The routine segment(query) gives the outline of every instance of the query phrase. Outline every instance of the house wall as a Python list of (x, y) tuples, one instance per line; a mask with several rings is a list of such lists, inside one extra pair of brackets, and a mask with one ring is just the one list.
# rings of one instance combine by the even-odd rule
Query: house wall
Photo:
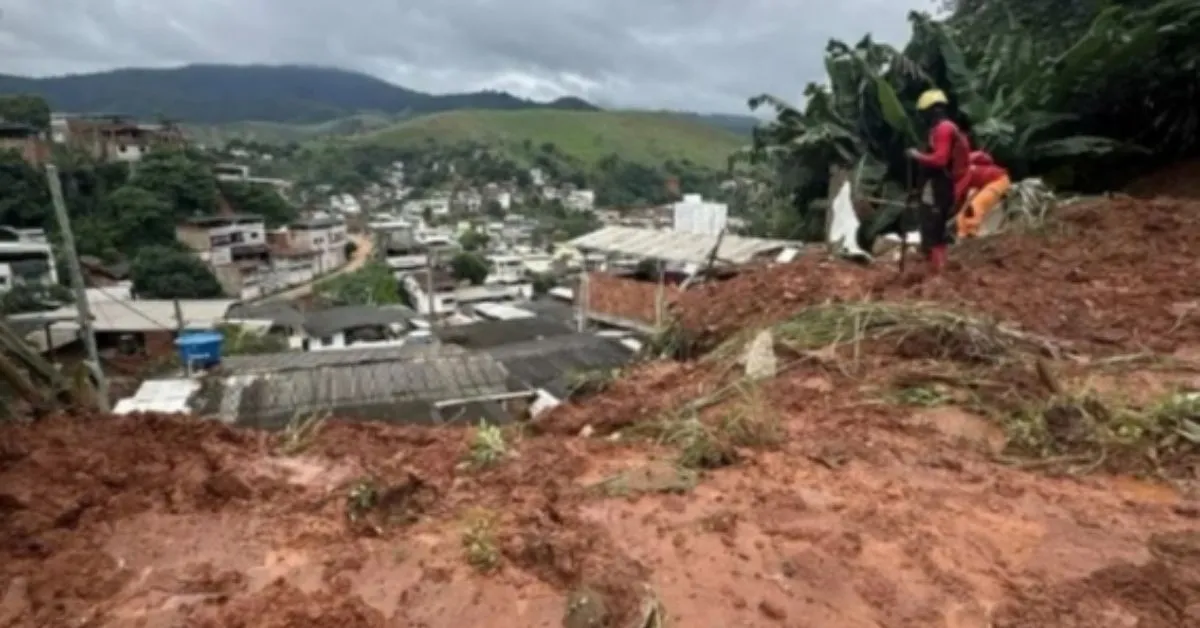
[(36, 166), (45, 162), (50, 157), (50, 147), (48, 143), (35, 136), (21, 138), (13, 137), (0, 138), (0, 151), (7, 150), (16, 150), (26, 162)]
[[(9, 290), (14, 284), (27, 283), (39, 283), (49, 285), (58, 283), (59, 279), (51, 244), (31, 242), (0, 242), (0, 293)], [(21, 276), (26, 273), (20, 269), (22, 262), (17, 259), (37, 258), (38, 265), (45, 267), (37, 277)], [(28, 271), (28, 267), (24, 267), (24, 271)]]
[(176, 228), (176, 236), (179, 241), (194, 251), (215, 253), (214, 257), (227, 260), (231, 255), (231, 247), (236, 244), (266, 244), (266, 225), (260, 221), (234, 224), (222, 224), (211, 226), (181, 225)]
[(325, 228), (298, 228), (292, 230), (292, 241), (296, 243), (299, 248), (307, 248), (318, 252), (316, 263), (317, 273), (322, 274), (339, 268), (346, 263), (345, 247), (348, 237), (346, 226), (342, 223)]

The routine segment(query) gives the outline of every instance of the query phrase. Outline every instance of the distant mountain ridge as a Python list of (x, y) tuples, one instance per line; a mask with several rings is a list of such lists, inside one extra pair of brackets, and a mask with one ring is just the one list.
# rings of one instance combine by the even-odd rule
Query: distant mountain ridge
[(404, 88), (363, 73), (331, 68), (291, 65), (221, 65), (200, 64), (166, 69), (121, 69), (98, 73), (39, 78), (0, 75), (0, 93), (34, 93), (45, 97), (56, 111), (123, 114), (144, 118), (163, 116), (200, 124), (217, 124), (252, 120), (291, 123), (323, 122), (363, 112), (413, 115), (463, 109), (490, 109), (505, 110), (547, 108), (551, 109), (594, 110), (598, 108), (578, 98), (562, 98), (545, 104), (498, 91), (435, 95)]
[[(562, 97), (549, 102), (537, 102), (500, 91), (489, 91), (436, 95), (405, 88), (363, 73), (333, 68), (295, 65), (235, 65), (197, 64), (165, 69), (131, 68), (95, 73), (43, 78), (32, 78), (0, 74), (0, 93), (34, 93), (45, 97), (56, 111), (122, 114), (143, 118), (163, 116), (195, 125), (219, 125), (251, 121), (308, 125), (373, 113), (404, 117), (467, 109), (494, 110), (548, 109), (553, 110), (598, 111), (603, 109), (577, 97)], [(684, 113), (678, 114), (746, 136), (757, 120), (749, 116)]]

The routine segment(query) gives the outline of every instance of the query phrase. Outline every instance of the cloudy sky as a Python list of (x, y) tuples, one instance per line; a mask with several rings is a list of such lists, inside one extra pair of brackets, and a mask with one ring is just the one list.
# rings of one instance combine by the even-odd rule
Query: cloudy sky
[(907, 11), (930, 8), (932, 0), (0, 0), (0, 73), (42, 76), (134, 66), (169, 66), (187, 63), (294, 63), (329, 65), (367, 72), (403, 86), (437, 93), (493, 88), (541, 99), (572, 93), (609, 106), (674, 108), (701, 111), (742, 112), (747, 97), (764, 91), (797, 100), (804, 82), (823, 76), (821, 54), (828, 37), (856, 40), (868, 31), (880, 40), (902, 44), (908, 35)]

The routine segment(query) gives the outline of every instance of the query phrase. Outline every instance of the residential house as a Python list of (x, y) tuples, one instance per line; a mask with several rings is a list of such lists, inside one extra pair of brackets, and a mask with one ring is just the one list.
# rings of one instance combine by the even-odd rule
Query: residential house
[(526, 280), (526, 275), (523, 255), (493, 255), (488, 257), (491, 268), (486, 280), (486, 284), (513, 284), (520, 283)]
[(0, 120), (0, 151), (11, 150), (18, 152), (30, 165), (39, 166), (49, 158), (50, 148), (36, 128), (31, 125)]
[(294, 222), (289, 227), (291, 239), (296, 248), (317, 251), (317, 275), (323, 274), (334, 270), (346, 264), (347, 260), (345, 246), (348, 239), (347, 227), (345, 221), (339, 218), (320, 216)]
[(182, 132), (175, 124), (151, 124), (139, 123), (128, 116), (112, 115), (69, 116), (55, 113), (51, 121), (51, 134), (54, 141), (88, 153), (95, 159), (107, 161), (138, 161), (145, 154), (159, 147), (167, 146), (178, 147), (186, 143)]
[(270, 270), (271, 259), (265, 233), (265, 225), (261, 216), (250, 214), (228, 214), (230, 215), (193, 217), (176, 228), (177, 239), (191, 250), (212, 269), (227, 295), (238, 298), (253, 298), (262, 294), (263, 275)]
[[(269, 245), (270, 255), (270, 268), (263, 278), (262, 294), (270, 294), (284, 289), (288, 287), (309, 282), (316, 278), (319, 252), (311, 249), (297, 247), (290, 244), (277, 244), (272, 241)], [(269, 240), (273, 234), (269, 233)]]
[(261, 303), (257, 304), (239, 304), (230, 308), (227, 319), (244, 324), (257, 324), (266, 328), (271, 332), (287, 337), (288, 344), (293, 350), (316, 351), (352, 348), (359, 349), (400, 346), (410, 341), (422, 342), (427, 333), (419, 330), (413, 322), (417, 315), (412, 309), (402, 306), (373, 307), (369, 306), (339, 306), (305, 314), (287, 303)]
[(282, 194), (292, 187), (293, 183), (289, 180), (276, 178), (251, 176), (251, 170), (249, 166), (230, 163), (222, 163), (212, 167), (217, 180), (223, 181), (238, 182), (252, 184), (269, 185)]
[(6, 292), (16, 285), (52, 285), (59, 282), (52, 246), (44, 238), (25, 234), (20, 230), (0, 226), (0, 292)]
[[(415, 273), (404, 276), (402, 284), (412, 298), (419, 312), (433, 316), (446, 316), (456, 314), (461, 307), (480, 303), (517, 301), (527, 299), (532, 295), (532, 285), (528, 283), (500, 284), (489, 284), (474, 286), (463, 286), (443, 271), (434, 271), (430, 282), (430, 275), (425, 273)], [(428, 293), (428, 283), (433, 283), (432, 295)]]
[(593, 190), (585, 189), (583, 190), (572, 190), (564, 197), (563, 202), (565, 207), (574, 211), (585, 212), (592, 212), (595, 208), (595, 193)]
[(673, 230), (677, 232), (699, 234), (715, 236), (726, 228), (728, 221), (728, 204), (704, 200), (700, 194), (685, 194), (681, 201), (672, 204), (673, 219), (672, 226)]
[(342, 306), (310, 313), (306, 316), (303, 326), (305, 336), (299, 343), (301, 348), (307, 351), (388, 346), (401, 345), (415, 328), (412, 322), (417, 316), (416, 312), (404, 306), (372, 307), (365, 306)]
[(409, 200), (405, 202), (402, 208), (402, 212), (407, 215), (419, 218), (427, 212), (432, 216), (437, 217), (441, 217), (448, 216), (451, 211), (451, 202), (448, 194), (440, 193), (427, 198)]

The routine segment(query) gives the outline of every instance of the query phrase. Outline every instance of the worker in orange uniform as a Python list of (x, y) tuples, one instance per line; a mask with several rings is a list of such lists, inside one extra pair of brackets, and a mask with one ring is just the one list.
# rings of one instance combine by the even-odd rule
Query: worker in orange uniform
[(977, 237), (981, 226), (988, 214), (1001, 203), (1011, 187), (1011, 182), (1008, 171), (996, 163), (986, 151), (972, 151), (970, 155), (969, 196), (965, 206), (955, 218), (958, 239)]
[(933, 194), (933, 209), (926, 212), (921, 221), (921, 242), (934, 272), (940, 272), (945, 266), (949, 241), (948, 224), (965, 201), (970, 182), (970, 145), (967, 137), (949, 115), (949, 100), (942, 90), (932, 89), (921, 94), (916, 107), (929, 124), (930, 152), (926, 153), (915, 149), (909, 149), (909, 156), (925, 168)]

